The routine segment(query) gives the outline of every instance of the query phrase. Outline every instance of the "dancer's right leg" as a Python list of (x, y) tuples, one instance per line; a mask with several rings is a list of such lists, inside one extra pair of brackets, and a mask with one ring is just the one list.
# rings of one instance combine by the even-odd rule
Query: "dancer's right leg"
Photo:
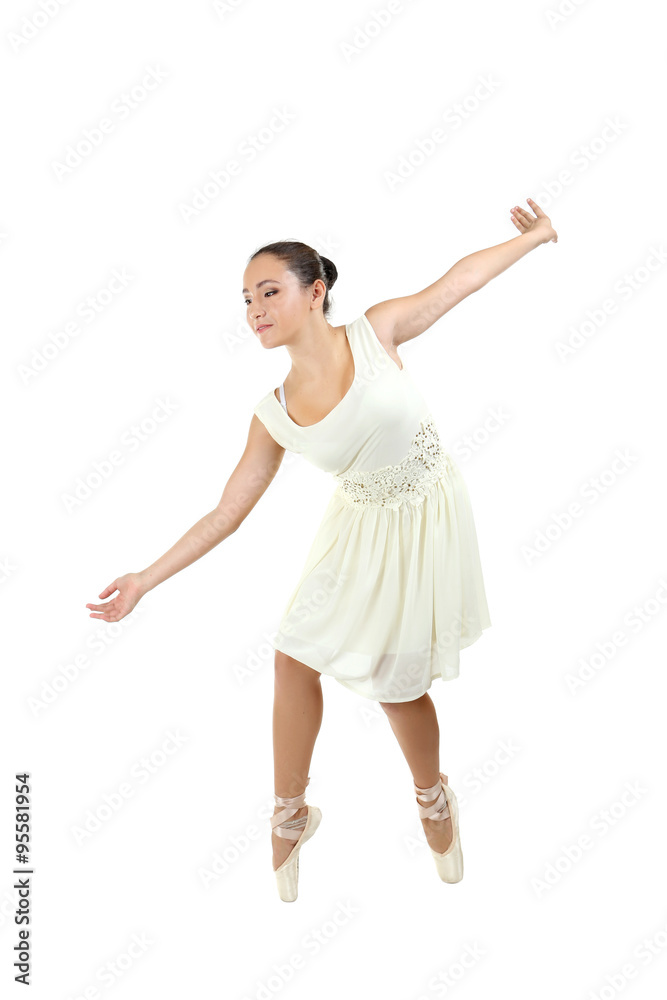
[[(283, 797), (294, 797), (306, 789), (314, 746), (321, 725), (323, 713), (323, 698), (321, 686), (321, 675), (318, 671), (276, 649), (275, 658), (274, 706), (273, 712), (274, 790), (276, 795)], [(280, 866), (297, 843), (272, 833), (273, 863), (274, 870)], [(303, 806), (295, 813), (292, 820), (307, 815), (307, 807)], [(275, 807), (274, 814), (281, 811), (281, 807)]]

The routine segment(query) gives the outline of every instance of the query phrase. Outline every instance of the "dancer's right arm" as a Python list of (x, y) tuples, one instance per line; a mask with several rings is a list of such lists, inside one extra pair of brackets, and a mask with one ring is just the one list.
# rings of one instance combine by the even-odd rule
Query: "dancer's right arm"
[(264, 493), (276, 475), (286, 451), (273, 439), (257, 416), (253, 413), (245, 450), (224, 489), (218, 505), (198, 521), (167, 551), (148, 567), (137, 573), (129, 573), (117, 578), (98, 595), (101, 600), (119, 591), (113, 599), (102, 605), (86, 604), (91, 611), (90, 617), (115, 622), (126, 616), (136, 605), (143, 595), (208, 552), (236, 531)]

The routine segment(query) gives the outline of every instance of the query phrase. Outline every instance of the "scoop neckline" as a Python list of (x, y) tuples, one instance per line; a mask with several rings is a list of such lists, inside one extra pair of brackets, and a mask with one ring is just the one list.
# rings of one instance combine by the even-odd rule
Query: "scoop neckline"
[[(345, 334), (351, 350), (354, 368), (354, 376), (349, 389), (342, 398), (321, 420), (309, 425), (299, 425), (291, 418), (286, 409), (278, 399), (275, 394), (275, 390), (271, 390), (271, 396), (281, 411), (293, 427), (304, 430), (321, 425), (325, 421), (342, 405), (345, 400), (351, 393), (357, 378), (357, 360), (352, 340), (349, 335), (349, 329), (353, 324), (345, 323)], [(396, 364), (379, 340), (375, 331), (364, 312), (362, 316), (376, 341), (379, 348), (383, 353), (395, 366), (400, 375), (406, 371), (405, 363), (400, 369)]]
[(342, 398), (321, 420), (309, 425), (299, 425), (292, 419), (275, 395), (275, 390), (271, 390), (271, 396), (281, 411), (294, 427), (304, 430), (321, 425), (325, 421), (339, 408), (352, 391), (357, 378), (357, 361), (353, 345), (348, 331), (351, 324), (345, 324), (345, 335), (348, 341), (352, 355), (354, 370), (354, 374), (352, 382), (349, 388)]

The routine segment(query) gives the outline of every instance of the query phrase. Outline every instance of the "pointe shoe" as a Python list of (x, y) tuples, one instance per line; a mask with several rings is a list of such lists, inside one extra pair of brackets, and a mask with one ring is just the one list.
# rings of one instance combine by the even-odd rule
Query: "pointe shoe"
[[(415, 784), (414, 787), (417, 794), (418, 806), (420, 817), (436, 820), (444, 820), (450, 817), (452, 826), (452, 840), (448, 848), (442, 853), (438, 853), (431, 848), (438, 873), (442, 881), (449, 883), (459, 882), (463, 876), (463, 860), (458, 819), (459, 812), (456, 797), (454, 793), (447, 783), (447, 777), (441, 773), (439, 782), (429, 788), (421, 788)], [(433, 799), (437, 794), (438, 798), (429, 807), (419, 803), (420, 799), (427, 802)]]
[[(290, 798), (274, 795), (276, 806), (286, 807), (271, 817), (271, 828), (277, 835), (286, 839), (299, 841), (278, 869), (274, 869), (280, 898), (284, 901), (296, 901), (298, 892), (299, 862), (299, 853), (303, 844), (311, 838), (321, 823), (321, 812), (317, 807), (308, 805), (308, 815), (295, 820), (290, 819), (305, 803), (305, 790), (301, 794)], [(309, 777), (305, 785), (309, 784)]]

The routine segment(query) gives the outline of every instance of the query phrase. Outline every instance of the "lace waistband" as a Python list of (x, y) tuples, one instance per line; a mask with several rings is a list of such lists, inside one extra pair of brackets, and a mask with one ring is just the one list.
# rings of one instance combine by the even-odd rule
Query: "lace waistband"
[(388, 507), (396, 509), (403, 503), (421, 504), (436, 482), (451, 471), (451, 457), (443, 450), (433, 418), (429, 416), (422, 421), (404, 460), (396, 465), (389, 465), (374, 471), (351, 471), (332, 477), (339, 483), (334, 493), (345, 503), (370, 507)]

